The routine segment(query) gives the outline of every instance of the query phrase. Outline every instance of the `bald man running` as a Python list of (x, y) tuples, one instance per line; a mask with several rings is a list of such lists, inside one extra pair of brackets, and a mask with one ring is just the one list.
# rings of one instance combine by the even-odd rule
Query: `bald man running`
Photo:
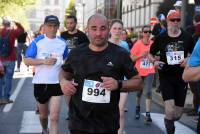
[[(87, 30), (90, 41), (90, 44), (83, 47), (79, 47), (75, 48), (70, 52), (69, 57), (64, 64), (60, 73), (60, 83), (62, 90), (64, 94), (72, 96), (69, 105), (69, 129), (72, 134), (117, 134), (119, 127), (119, 108), (118, 106), (120, 94), (120, 90), (125, 89), (133, 91), (137, 89), (141, 89), (141, 78), (137, 74), (133, 67), (129, 54), (126, 50), (114, 44), (108, 42), (109, 32), (108, 22), (106, 17), (99, 14), (95, 14), (89, 18), (88, 23)], [(123, 80), (125, 75), (129, 80)]]

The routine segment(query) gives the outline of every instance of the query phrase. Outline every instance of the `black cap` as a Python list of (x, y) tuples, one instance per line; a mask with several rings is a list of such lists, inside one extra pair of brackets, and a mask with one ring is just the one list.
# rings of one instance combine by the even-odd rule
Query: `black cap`
[(58, 17), (53, 15), (48, 15), (50, 16), (46, 16), (44, 22), (45, 23), (54, 23), (58, 25), (60, 24)]

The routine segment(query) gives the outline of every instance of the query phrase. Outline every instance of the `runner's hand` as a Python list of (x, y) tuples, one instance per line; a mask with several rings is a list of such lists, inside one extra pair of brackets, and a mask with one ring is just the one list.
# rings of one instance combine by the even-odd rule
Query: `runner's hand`
[(188, 58), (186, 58), (181, 62), (180, 66), (182, 67), (185, 67), (187, 64)]
[(75, 94), (77, 90), (75, 86), (79, 85), (76, 83), (73, 82), (75, 81), (71, 81), (64, 79), (63, 78), (60, 82), (61, 89), (64, 94), (68, 96), (69, 94), (70, 96)]
[(111, 91), (114, 90), (118, 89), (118, 84), (117, 80), (113, 79), (115, 78), (109, 77), (101, 77), (101, 78), (103, 81), (103, 87), (106, 89)]
[(2, 63), (0, 61), (0, 74), (4, 74), (4, 67)]
[(162, 68), (165, 63), (161, 61), (155, 61), (154, 64), (156, 68), (161, 69), (162, 69)]
[(56, 63), (57, 59), (55, 58), (46, 58), (48, 59), (44, 59), (44, 64), (47, 65), (54, 65)]

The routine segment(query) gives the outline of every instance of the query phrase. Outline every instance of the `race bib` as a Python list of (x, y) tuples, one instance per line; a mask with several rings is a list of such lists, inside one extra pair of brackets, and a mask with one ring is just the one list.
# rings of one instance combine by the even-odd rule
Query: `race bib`
[(173, 52), (166, 52), (167, 61), (168, 65), (175, 65), (180, 64), (180, 62), (184, 60), (184, 51), (175, 51)]
[(148, 58), (143, 58), (142, 60), (141, 58), (140, 67), (142, 69), (149, 69), (153, 67), (153, 62), (152, 64)]
[(82, 100), (87, 102), (96, 103), (110, 103), (110, 94), (112, 92), (105, 89), (102, 87), (102, 83), (98, 81), (89, 80), (85, 79), (84, 82), (82, 96)]

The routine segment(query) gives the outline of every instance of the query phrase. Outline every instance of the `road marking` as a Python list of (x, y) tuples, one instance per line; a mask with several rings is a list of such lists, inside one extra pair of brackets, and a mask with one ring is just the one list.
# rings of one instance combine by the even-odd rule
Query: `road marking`
[[(17, 86), (13, 93), (10, 97), (10, 99), (14, 101), (15, 102), (16, 99), (24, 83), (26, 79), (27, 78), (21, 78), (17, 85)], [(12, 108), (14, 103), (11, 103), (10, 104), (6, 104), (3, 110), (3, 112), (9, 112)]]
[[(154, 125), (155, 124), (157, 126), (164, 132), (167, 130), (165, 130), (164, 119), (164, 114), (155, 113), (151, 113), (151, 117)], [(184, 125), (178, 122), (175, 122), (175, 128), (176, 126), (175, 133), (176, 134), (196, 134), (196, 132)], [(145, 116), (146, 113), (141, 113)]]
[(21, 125), (20, 132), (21, 133), (40, 133), (42, 132), (42, 128), (40, 124), (38, 114), (35, 114), (35, 111), (24, 111)]

